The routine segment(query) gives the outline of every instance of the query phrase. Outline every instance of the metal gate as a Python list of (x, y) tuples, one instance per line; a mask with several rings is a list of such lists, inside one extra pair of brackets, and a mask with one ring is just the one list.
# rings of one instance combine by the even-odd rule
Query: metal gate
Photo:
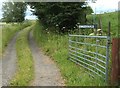
[[(110, 55), (109, 57), (110, 40), (110, 28), (109, 26), (108, 31), (109, 31), (107, 35), (105, 36), (101, 36), (93, 35), (95, 36), (85, 35), (73, 34), (69, 34), (69, 60), (70, 60), (83, 67), (90, 73), (90, 75), (94, 77), (94, 76), (98, 76), (103, 79), (107, 82), (108, 82), (108, 68)], [(110, 22), (109, 25), (110, 27)]]

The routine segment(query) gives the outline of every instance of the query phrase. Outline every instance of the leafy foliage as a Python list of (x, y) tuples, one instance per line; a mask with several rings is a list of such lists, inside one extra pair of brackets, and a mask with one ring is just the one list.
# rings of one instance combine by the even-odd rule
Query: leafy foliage
[(26, 4), (22, 2), (4, 2), (2, 7), (3, 13), (3, 21), (8, 22), (6, 23), (13, 22), (23, 22), (24, 20), (26, 8)]
[[(44, 25), (48, 27), (51, 26), (57, 26), (61, 32), (65, 32), (69, 30), (74, 28), (78, 22), (82, 24), (86, 23), (86, 15), (84, 15), (88, 13), (88, 12), (84, 10), (89, 10), (90, 8), (89, 6), (88, 8), (85, 2), (71, 2), (73, 3), (69, 2), (52, 2), (48, 3), (38, 2), (40, 3), (36, 2), (38, 3), (34, 2), (29, 2), (28, 4), (30, 5), (33, 10), (34, 8), (33, 14), (37, 16), (38, 18), (42, 23)], [(91, 11), (92, 13), (92, 10)]]

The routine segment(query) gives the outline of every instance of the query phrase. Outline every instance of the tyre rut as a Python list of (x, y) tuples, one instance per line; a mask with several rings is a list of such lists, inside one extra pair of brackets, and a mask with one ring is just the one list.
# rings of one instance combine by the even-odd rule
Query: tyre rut
[(0, 75), (2, 78), (2, 83), (0, 83), (0, 85), (4, 86), (8, 86), (9, 85), (9, 81), (12, 79), (15, 74), (16, 70), (16, 65), (17, 67), (16, 63), (17, 63), (16, 48), (15, 46), (17, 37), (19, 33), (18, 31), (9, 43), (2, 57), (1, 59), (0, 57), (0, 67), (1, 71), (0, 69)]
[(29, 35), (29, 43), (31, 51), (33, 56), (34, 64), (35, 74), (35, 78), (32, 83), (31, 86), (64, 86), (64, 82), (62, 78), (59, 70), (55, 64), (49, 57), (45, 56), (41, 50), (39, 48), (35, 42), (33, 38), (32, 31), (31, 31)]

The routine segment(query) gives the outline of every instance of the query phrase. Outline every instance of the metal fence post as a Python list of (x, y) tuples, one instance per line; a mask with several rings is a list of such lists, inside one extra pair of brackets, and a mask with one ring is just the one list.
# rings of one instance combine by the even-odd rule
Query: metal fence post
[[(96, 56), (95, 54), (96, 57), (95, 66), (97, 69), (97, 64), (98, 54), (97, 56), (98, 52), (98, 47), (96, 46), (96, 51), (95, 49)], [(95, 24), (95, 36), (97, 36), (97, 24)], [(99, 45), (98, 44), (98, 38), (96, 38), (95, 42), (96, 40), (96, 45)]]
[(68, 42), (69, 40), (68, 44), (69, 42), (68, 49), (68, 56), (69, 58), (67, 59), (70, 59), (70, 51), (71, 41), (70, 43), (71, 39), (70, 35), (69, 33), (69, 37)]
[(106, 55), (106, 76), (105, 80), (107, 84), (108, 82), (108, 77), (109, 79), (108, 73), (109, 67), (108, 69), (109, 63), (109, 57), (110, 59), (109, 54), (110, 42), (110, 29), (111, 23), (109, 21), (108, 28), (108, 33), (107, 38), (107, 42)]

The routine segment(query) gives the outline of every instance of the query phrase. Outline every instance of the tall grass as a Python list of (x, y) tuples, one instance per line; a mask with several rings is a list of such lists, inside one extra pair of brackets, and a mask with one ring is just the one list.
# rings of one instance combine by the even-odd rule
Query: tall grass
[(16, 31), (20, 30), (20, 26), (18, 25), (5, 25), (5, 26), (2, 30), (2, 48), (3, 52), (8, 43), (10, 39), (14, 36), (15, 32), (18, 32)]
[(0, 57), (2, 54), (2, 27), (0, 27)]
[(28, 86), (31, 81), (32, 80), (34, 76), (33, 61), (32, 55), (29, 47), (28, 40), (28, 34), (30, 30), (31, 27), (28, 27), (26, 28), (22, 31), (21, 31), (19, 36), (18, 36), (16, 44), (17, 54), (18, 61), (17, 62), (17, 68), (18, 66), (17, 71), (15, 77), (12, 79), (10, 85), (13, 86)]
[(3, 47), (0, 47), (0, 56), (1, 56), (5, 49), (7, 45), (12, 38), (15, 34), (16, 32), (32, 24), (30, 23), (32, 22), (25, 22), (21, 24), (15, 24), (11, 23), (2, 25), (2, 27), (0, 29), (0, 35), (1, 33), (0, 41), (0, 45)]
[(39, 46), (42, 47), (42, 48), (45, 53), (46, 54), (50, 56), (52, 60), (53, 59), (57, 64), (57, 65), (59, 68), (63, 77), (65, 80), (67, 86), (98, 86), (105, 85), (104, 81), (103, 81), (99, 78), (97, 77), (93, 79), (93, 78), (86, 73), (85, 69), (84, 69), (80, 66), (79, 66), (68, 60), (68, 37), (67, 33), (66, 35), (61, 35), (57, 34), (52, 31), (49, 31), (53, 29), (49, 28), (49, 30), (45, 30), (45, 29), (42, 25), (37, 23), (32, 29), (34, 29), (34, 37)]

